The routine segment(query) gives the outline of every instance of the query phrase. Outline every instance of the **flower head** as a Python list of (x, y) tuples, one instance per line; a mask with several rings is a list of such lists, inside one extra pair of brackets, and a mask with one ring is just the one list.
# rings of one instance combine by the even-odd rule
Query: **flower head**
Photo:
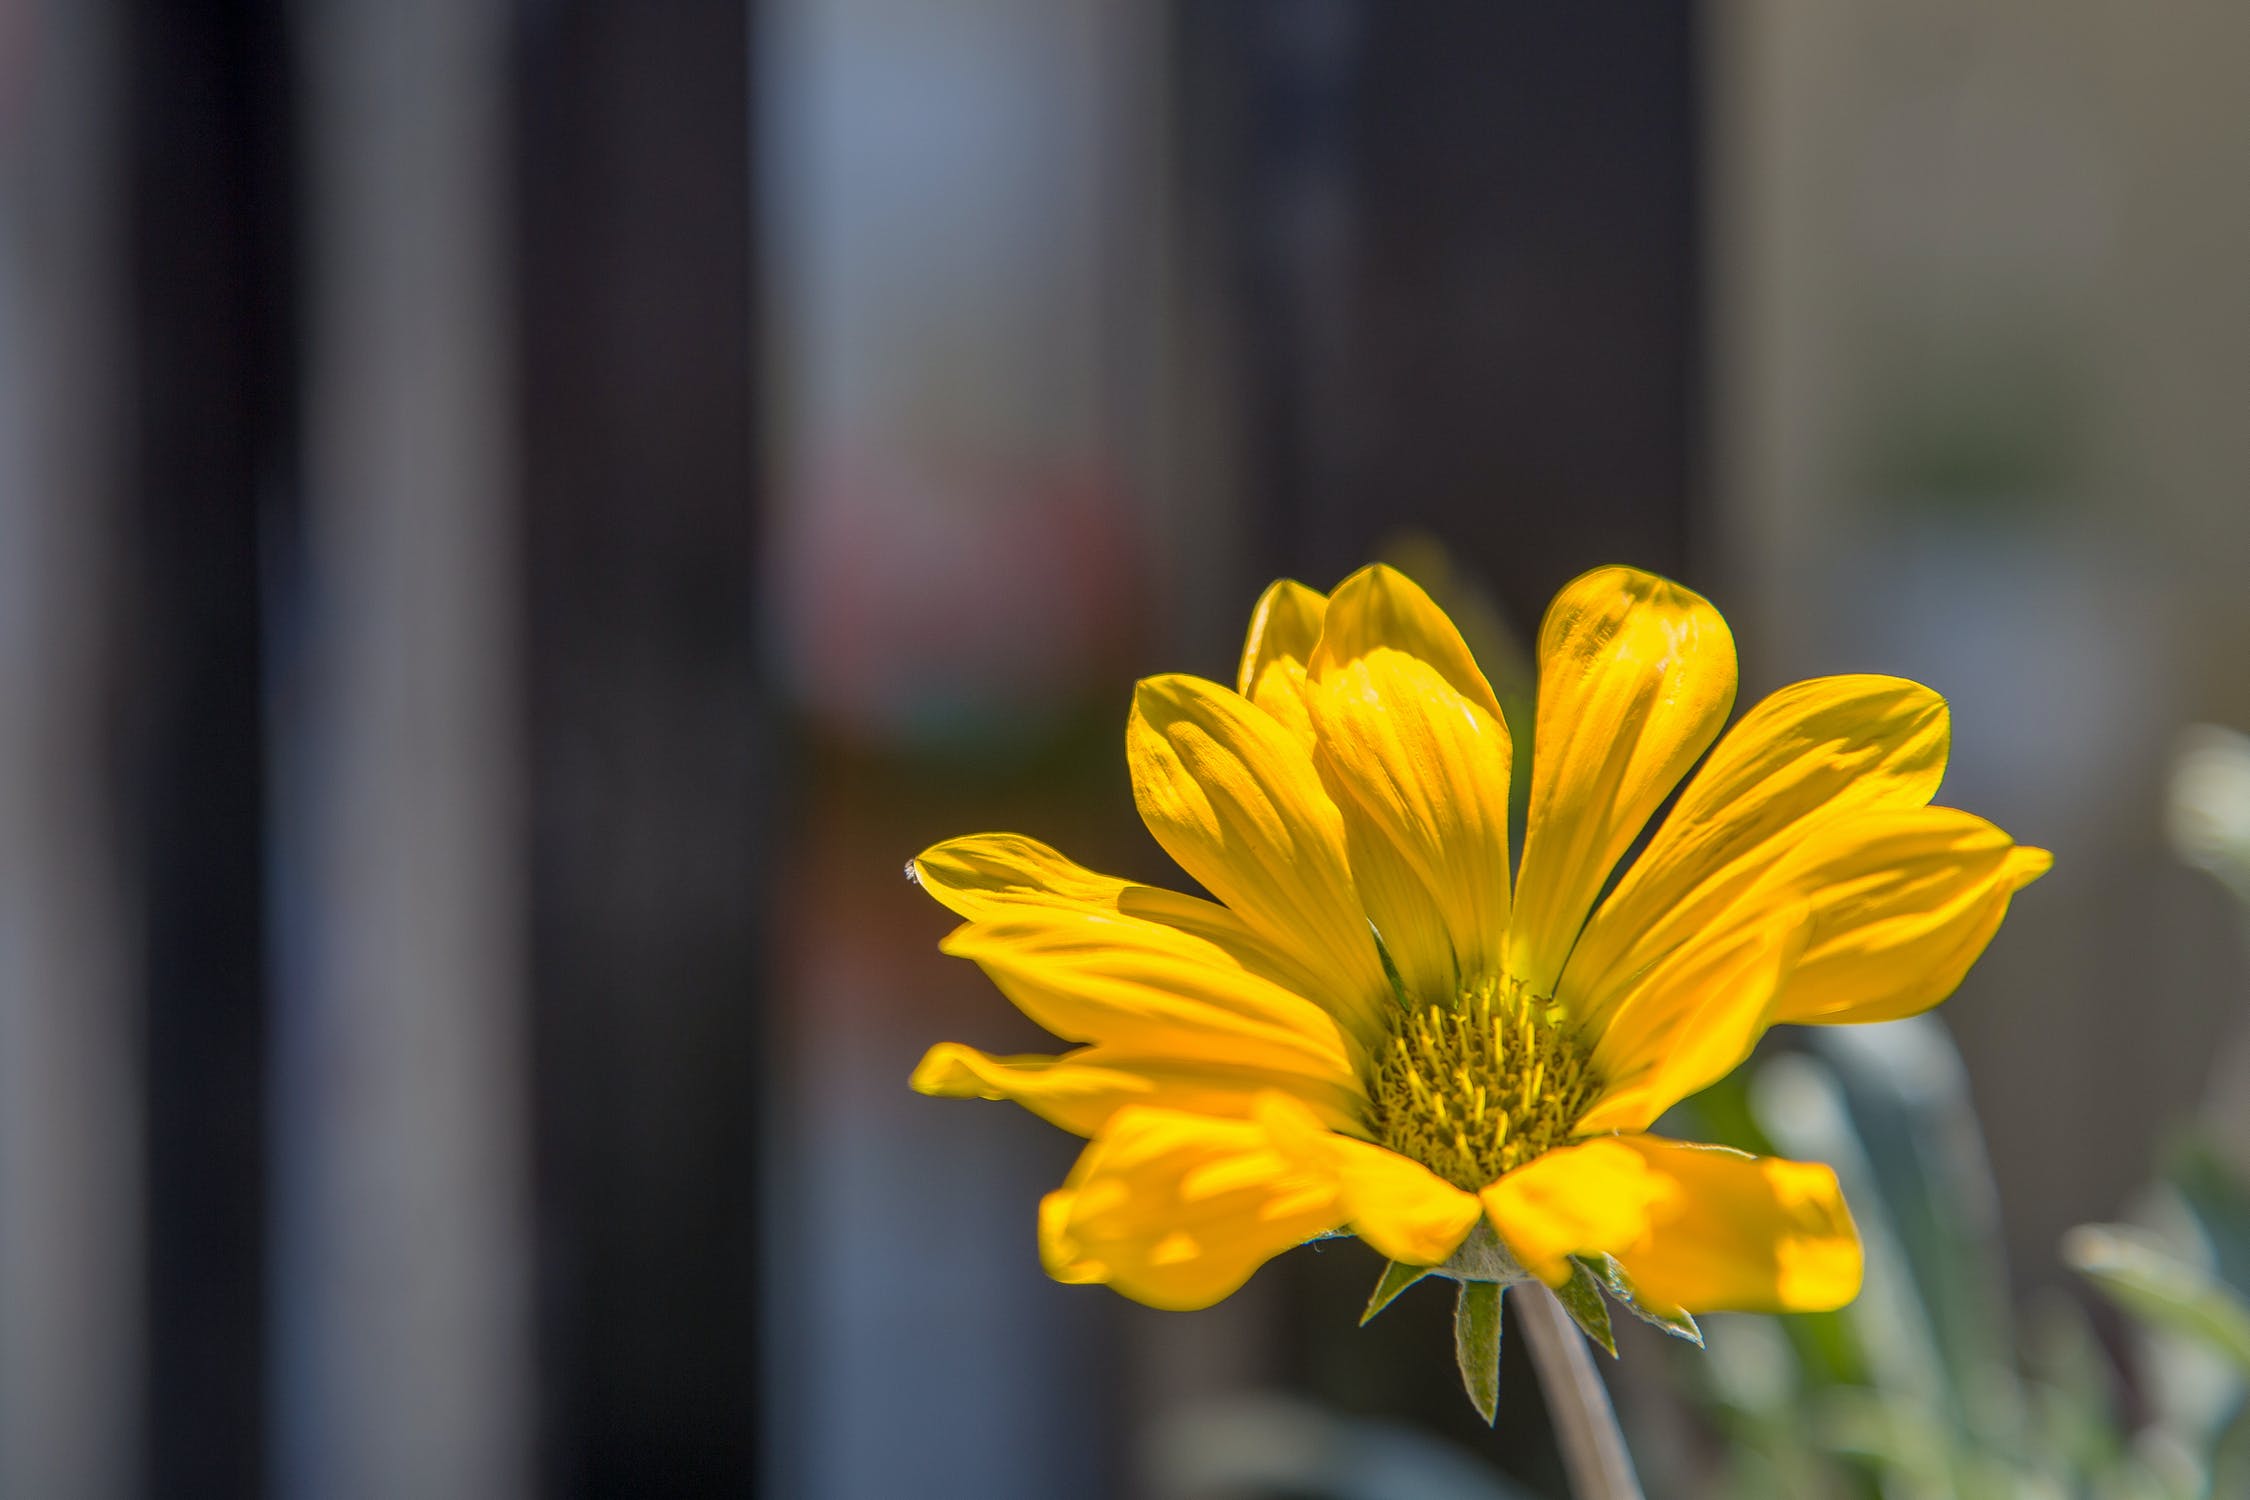
[[(1090, 1141), (1065, 1185), (1041, 1203), (1038, 1237), (1049, 1272), (1171, 1309), (1210, 1305), (1287, 1247), (1330, 1232), (1352, 1231), (1402, 1268), (1432, 1267), (1466, 1281), (1533, 1277), (1565, 1292), (1591, 1278), (1659, 1321), (1708, 1310), (1827, 1310), (1857, 1295), (1861, 1247), (1831, 1170), (1650, 1135), (1660, 1114), (1735, 1069), (1773, 1023), (1840, 1024), (1909, 1016), (1949, 995), (2048, 856), (1968, 813), (1931, 805), (1947, 758), (1947, 706), (1927, 687), (1887, 676), (1825, 677), (1781, 689), (1721, 736), (1737, 690), (1732, 635), (1707, 600), (1648, 572), (1609, 566), (1567, 584), (1542, 622), (1527, 822), (1519, 861), (1509, 848), (1512, 742), (1494, 691), (1445, 613), (1398, 571), (1375, 565), (1324, 595), (1284, 580), (1257, 603), (1235, 687), (1182, 675), (1139, 683), (1126, 737), (1136, 804), (1155, 839), (1216, 901), (1102, 876), (1021, 835), (974, 835), (930, 848), (911, 867), (921, 884), (966, 921), (942, 946), (979, 964), (1029, 1017), (1077, 1047), (1056, 1056), (996, 1057), (950, 1042), (932, 1049), (913, 1077), (923, 1093), (1012, 1100)], [(1619, 862), (1698, 760), (1671, 810), (1620, 876)]]

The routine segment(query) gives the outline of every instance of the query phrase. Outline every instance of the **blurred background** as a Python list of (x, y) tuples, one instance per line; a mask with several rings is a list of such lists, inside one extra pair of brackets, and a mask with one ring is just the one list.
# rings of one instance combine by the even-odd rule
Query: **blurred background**
[[(1015, 1110), (917, 1099), (904, 1079), (934, 1040), (1031, 1051), (1037, 1038), (975, 971), (935, 952), (949, 921), (899, 870), (937, 837), (1014, 828), (1118, 873), (1168, 878), (1134, 819), (1119, 746), (1132, 679), (1158, 669), (1227, 674), (1257, 588), (1396, 556), (1476, 619), (1497, 677), (1559, 583), (1608, 560), (1659, 568), (1711, 594), (1738, 630), (1745, 703), (1800, 675), (1874, 669), (1926, 679), (1955, 704), (1949, 800), (2058, 853), (1936, 1027), (1824, 1061), (1786, 1037), (1747, 1095), (1704, 1105), (1714, 1127), (1869, 1158), (1863, 1224), (1896, 1210), (1902, 1256), (1870, 1271), (1874, 1314), (1931, 1302), (1947, 1379), (2017, 1390), (2014, 1333), (1959, 1366), (1917, 1228), (1942, 1227), (1984, 1313), (2061, 1307), (2101, 1368), (2088, 1417), (2170, 1492), (2172, 1431), (2120, 1318), (2057, 1255), (2070, 1226), (2136, 1212), (2184, 1132), (2224, 1157), (2250, 1148), (2240, 908), (2166, 841), (2174, 747), (2192, 722), (2250, 726), (2250, 104), (2250, 9), (2218, 0), (1379, 4), (1379, 0), (174, 0), (0, 0), (0, 1495), (27, 1496), (1465, 1497), (1563, 1493), (1530, 1368), (1510, 1349), (1496, 1434), (1468, 1413), (1434, 1292), (1353, 1328), (1378, 1262), (1356, 1243), (1289, 1255), (1211, 1313), (1162, 1315), (1040, 1275), (1031, 1218), (1074, 1143)], [(1718, 1319), (1708, 1359), (1636, 1328), (1612, 1376), (1653, 1494), (1969, 1494), (1851, 1433), (1849, 1398), (1937, 1378), (1860, 1325), (1792, 1330)], [(1959, 1429), (1959, 1444), (2018, 1443), (2061, 1382), (2041, 1377)], [(1920, 1189), (1884, 1168), (1885, 1130), (1969, 1171)], [(2250, 839), (2244, 792), (2220, 765), (2220, 833)]]

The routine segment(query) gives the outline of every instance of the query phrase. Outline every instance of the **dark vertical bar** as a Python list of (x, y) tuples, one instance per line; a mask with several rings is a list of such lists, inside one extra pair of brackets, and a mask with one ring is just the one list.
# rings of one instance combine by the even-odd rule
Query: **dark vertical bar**
[[(1472, 0), (1396, 6), (1379, 0), (1243, 0), (1230, 6), (1182, 6), (1188, 137), (1200, 143), (1185, 183), (1236, 286), (1252, 527), (1247, 585), (1285, 571), (1330, 584), (1406, 527), (1432, 535), (1530, 631), (1556, 586), (1592, 565), (1624, 561), (1680, 575), (1690, 564), (1700, 448), (1697, 7)], [(1489, 1452), (1452, 1372), (1449, 1299), (1415, 1292), (1363, 1331), (1311, 1313), (1287, 1320), (1288, 1366), (1325, 1399), (1428, 1423)], [(1307, 1309), (1364, 1296), (1380, 1264), (1353, 1246), (1281, 1263)], [(1499, 1446), (1520, 1469), (1555, 1472), (1531, 1406), (1504, 1402)], [(1529, 1391), (1536, 1384), (1520, 1353), (1510, 1355), (1503, 1385)]]
[(254, 1496), (263, 1491), (265, 1079), (266, 1042), (262, 554), (288, 520), (295, 479), (289, 52), (279, 3), (128, 5), (137, 452), (123, 779), (141, 841), (134, 853), (142, 909), (147, 1153), (147, 1474), (154, 1493)]
[(1237, 220), (1229, 246), (1241, 289), (1255, 496), (1271, 563), (1332, 579), (1402, 525), (1428, 529), (1484, 574), (1529, 624), (1554, 586), (1583, 567), (1619, 560), (1676, 572), (1687, 564), (1700, 449), (1696, 7), (1452, 0), (1404, 7), (1367, 0), (1249, 0), (1231, 7), (1190, 8), (1190, 46), (1227, 60), (1194, 68), (1197, 107), (1229, 137)]
[(738, 0), (617, 7), (563, 0), (524, 11), (517, 106), (530, 677), (535, 1132), (541, 1245), (543, 1490), (560, 1495), (743, 1493), (754, 1475), (753, 1164), (761, 1000), (759, 816), (762, 729), (755, 601), (748, 9)]

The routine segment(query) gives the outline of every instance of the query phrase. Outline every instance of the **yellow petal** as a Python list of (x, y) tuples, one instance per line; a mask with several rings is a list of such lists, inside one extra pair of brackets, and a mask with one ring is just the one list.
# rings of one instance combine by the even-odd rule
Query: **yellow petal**
[(1063, 1189), (1046, 1197), (1039, 1213), (1042, 1260), (1052, 1276), (1067, 1282), (1100, 1282), (1152, 1307), (1186, 1310), (1209, 1306), (1235, 1291), (1267, 1259), (1339, 1224), (1341, 1217), (1334, 1180), (1297, 1167), (1271, 1147), (1265, 1128), (1253, 1122), (1221, 1120), (1195, 1114), (1136, 1107), (1119, 1111), (1083, 1153)]
[(1313, 736), (1304, 700), (1307, 665), (1320, 635), (1327, 597), (1295, 581), (1283, 579), (1269, 586), (1254, 608), (1238, 672), (1238, 691), (1283, 723), (1302, 744), (1309, 747)]
[(1178, 675), (1146, 679), (1138, 686), (1128, 732), (1128, 754), (1137, 806), (1154, 837), (1177, 862), (1260, 935), (1328, 981), (1319, 997), (1365, 1042), (1380, 1039), (1392, 999), (1347, 862), (1341, 815), (1323, 788), (1306, 748), (1269, 714), (1211, 682)]
[(1610, 1137), (1548, 1153), (1490, 1186), (1482, 1196), (1494, 1228), (1526, 1267), (1554, 1286), (1568, 1278), (1570, 1254), (1612, 1254), (1621, 1262), (1642, 1305), (1659, 1312), (1812, 1311), (1840, 1307), (1857, 1295), (1863, 1266), (1859, 1241), (1832, 1170), (1820, 1166), (1641, 1136)]
[(1095, 1046), (1058, 1056), (1036, 1055), (997, 1057), (954, 1042), (932, 1047), (912, 1074), (911, 1088), (928, 1096), (1012, 1101), (1065, 1130), (1084, 1136), (1096, 1135), (1120, 1108), (1141, 1105), (1234, 1118), (1248, 1118), (1260, 1097), (1280, 1091), (1289, 1095), (1308, 1116), (1337, 1129), (1355, 1127), (1367, 1104), (1358, 1088), (1295, 1074), (1240, 1066), (1133, 1057)]
[(1787, 1023), (1853, 1023), (1893, 1019), (1926, 1010), (1951, 994), (1997, 930), (2014, 892), (2043, 874), (2053, 861), (2048, 851), (2016, 845), (2006, 833), (1975, 815), (1948, 808), (1877, 809), (1824, 827), (1784, 861), (1745, 898), (1750, 901), (1805, 901), (1811, 909), (1810, 940), (1776, 1003), (1774, 1020)]
[(1413, 995), (1428, 997), (1452, 981), (1455, 971), (1452, 947), (1440, 913), (1424, 882), (1405, 862), (1397, 848), (1356, 808), (1343, 810), (1347, 852), (1356, 891), (1376, 940), (1400, 978), (1398, 983)]
[[(1446, 739), (1469, 739), (1476, 730), (1411, 705), (1394, 713), (1376, 681), (1390, 678), (1389, 698), (1401, 702), (1412, 689), (1402, 683), (1417, 674), (1467, 712), (1463, 702), (1414, 660), (1385, 652), (1380, 662), (1359, 661), (1307, 693), (1316, 728), (1316, 763), (1342, 814), (1357, 896), (1415, 1003), (1449, 1003), (1472, 979), (1494, 973), (1505, 935), (1507, 888), (1505, 779), (1495, 800), (1483, 788), (1494, 768)], [(1451, 864), (1466, 867), (1457, 886), (1431, 872)], [(1497, 812), (1498, 849), (1485, 836)]]
[(1062, 909), (1107, 912), (1169, 926), (1226, 949), (1239, 964), (1301, 995), (1317, 997), (1324, 981), (1255, 933), (1227, 908), (1198, 897), (1101, 874), (1079, 865), (1043, 843), (1016, 833), (965, 835), (925, 849), (913, 862), (914, 879), (938, 901), (971, 922), (1029, 911)]
[(1644, 1137), (1624, 1138), (1679, 1192), (1652, 1220), (1644, 1240), (1614, 1252), (1631, 1278), (1638, 1301), (1651, 1310), (1785, 1312), (1826, 1311), (1848, 1304), (1859, 1292), (1863, 1268), (1862, 1247), (1833, 1171), (1822, 1164), (1747, 1156), (1727, 1149)]
[(1109, 1280), (1109, 1268), (1090, 1256), (1070, 1234), (1069, 1222), (1076, 1194), (1066, 1187), (1043, 1195), (1038, 1210), (1038, 1240), (1044, 1267), (1053, 1279), (1068, 1285), (1103, 1284)]
[(1479, 1200), (1408, 1159), (1366, 1141), (1335, 1133), (1334, 1127), (1318, 1118), (1300, 1099), (1275, 1093), (1263, 1097), (1255, 1116), (1280, 1154), (1310, 1174), (1327, 1176), (1336, 1182), (1340, 1208), (1354, 1232), (1387, 1258), (1411, 1264), (1442, 1264), (1459, 1246), (1481, 1213)]
[(1617, 987), (1705, 928), (1815, 828), (1870, 807), (1926, 805), (1942, 778), (1950, 734), (1945, 702), (1934, 691), (1904, 679), (1859, 674), (1796, 683), (1769, 696), (1725, 734), (1638, 858), (1590, 919), (1555, 992), (1567, 1007), (1600, 1010), (1611, 1004)]
[(1322, 630), (1327, 600), (1321, 593), (1293, 580), (1281, 579), (1267, 587), (1254, 608), (1238, 670), (1238, 690), (1247, 698), (1265, 669), (1280, 661), (1293, 660), (1302, 668), (1309, 662)]
[(1304, 667), (1296, 659), (1277, 661), (1264, 669), (1249, 698), (1257, 707), (1271, 715), (1308, 754), (1314, 745), (1315, 737), (1307, 702), (1308, 683)]
[(1701, 597), (1653, 574), (1611, 566), (1591, 572), (1565, 586), (1548, 610), (1539, 636), (1540, 676), (1528, 820), (1507, 961), (1514, 977), (1535, 994), (1553, 996), (1565, 961), (1606, 878), (1654, 811), (1716, 735), (1731, 707), (1737, 681), (1732, 636), (1720, 615)]
[(976, 961), (1007, 996), (1035, 1022), (1063, 1039), (1105, 1046), (1118, 1055), (1259, 1069), (1355, 1088), (1357, 1049), (1325, 1010), (1242, 966), (1228, 950), (1176, 929), (1104, 913), (1057, 909), (1028, 912), (960, 927), (940, 944), (944, 952)]
[(1361, 896), (1416, 999), (1448, 1002), (1464, 984), (1496, 973), (1509, 911), (1508, 793), (1512, 746), (1491, 694), (1449, 621), (1404, 577), (1379, 566), (1354, 575), (1333, 595), (1313, 665), (1314, 687), (1308, 697), (1318, 741), (1316, 760), (1344, 813)]
[(1028, 907), (1066, 906), (1118, 910), (1128, 889), (1148, 892), (1152, 898), (1171, 897), (1183, 910), (1222, 909), (1193, 897), (1166, 892), (1086, 869), (1044, 843), (1016, 833), (991, 833), (954, 838), (930, 847), (913, 860), (913, 878), (933, 897), (966, 920), (980, 920)]
[(1318, 644), (1309, 660), (1312, 676), (1383, 648), (1403, 651), (1429, 664), (1453, 690), (1485, 711), (1496, 722), (1503, 718), (1496, 697), (1456, 626), (1421, 588), (1403, 574), (1384, 564), (1373, 564), (1351, 575), (1332, 594)]
[(1579, 1135), (1647, 1129), (1668, 1107), (1719, 1080), (1745, 1060), (1769, 1025), (1774, 1000), (1803, 949), (1809, 928), (1807, 908), (1800, 905), (1773, 910), (1757, 908), (1679, 947), (1625, 988), (1602, 1024), (1591, 1058), (1604, 1087), (1575, 1128)]
[(1606, 1138), (1544, 1153), (1485, 1187), (1478, 1196), (1491, 1225), (1520, 1264), (1553, 1287), (1570, 1279), (1569, 1255), (1604, 1252), (1635, 1243), (1645, 1233), (1652, 1214), (1672, 1190), (1622, 1139)]
[(2051, 851), (2038, 847), (2019, 844), (2010, 852), (2001, 882), (2010, 895), (2040, 879), (2052, 869), (2055, 858)]

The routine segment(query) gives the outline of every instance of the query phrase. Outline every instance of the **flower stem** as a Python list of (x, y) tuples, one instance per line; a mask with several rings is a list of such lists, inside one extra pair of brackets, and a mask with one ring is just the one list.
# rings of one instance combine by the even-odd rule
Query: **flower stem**
[(1534, 1281), (1517, 1284), (1509, 1298), (1525, 1331), (1576, 1500), (1642, 1500), (1642, 1494), (1612, 1406), (1583, 1337), (1549, 1289)]

